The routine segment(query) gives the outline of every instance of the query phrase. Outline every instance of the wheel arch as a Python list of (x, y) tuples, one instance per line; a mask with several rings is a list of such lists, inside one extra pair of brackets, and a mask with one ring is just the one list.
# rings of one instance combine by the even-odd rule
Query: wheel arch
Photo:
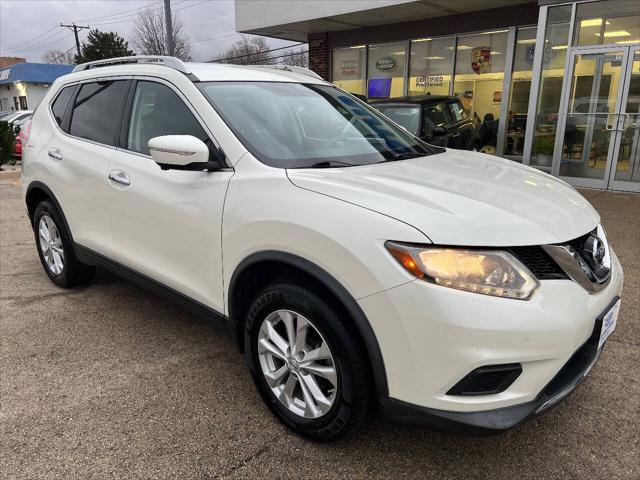
[(249, 307), (247, 296), (257, 292), (272, 281), (279, 279), (278, 273), (284, 272), (296, 279), (310, 280), (331, 296), (338, 306), (342, 308), (357, 329), (367, 354), (375, 387), (376, 395), (380, 400), (388, 397), (388, 385), (381, 350), (372, 328), (362, 309), (346, 289), (330, 274), (312, 262), (296, 255), (280, 251), (263, 251), (251, 255), (239, 263), (231, 277), (227, 296), (229, 328), (235, 344), (241, 351), (244, 347), (243, 334), (245, 317)]
[(61, 217), (64, 225), (63, 225), (73, 244), (73, 237), (66, 218), (58, 200), (49, 187), (40, 181), (33, 181), (28, 185), (26, 192), (25, 199), (28, 215), (31, 223), (33, 224), (33, 217), (38, 204), (46, 200), (51, 201), (57, 210)]

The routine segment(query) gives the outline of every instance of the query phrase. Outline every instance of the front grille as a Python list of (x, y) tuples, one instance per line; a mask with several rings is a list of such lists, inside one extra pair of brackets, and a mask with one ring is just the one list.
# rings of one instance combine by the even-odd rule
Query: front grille
[(499, 393), (505, 391), (515, 380), (522, 373), (522, 368), (520, 364), (504, 364), (479, 367), (468, 374), (448, 391), (446, 395), (486, 395)]
[(539, 246), (527, 246), (523, 247), (513, 247), (508, 250), (531, 271), (536, 278), (541, 280), (548, 279), (568, 279), (567, 275), (547, 253)]
[(568, 245), (572, 247), (582, 258), (586, 260), (586, 256), (584, 254), (584, 247), (587, 240), (591, 235), (596, 235), (596, 229), (582, 236), (565, 243), (564, 245)]

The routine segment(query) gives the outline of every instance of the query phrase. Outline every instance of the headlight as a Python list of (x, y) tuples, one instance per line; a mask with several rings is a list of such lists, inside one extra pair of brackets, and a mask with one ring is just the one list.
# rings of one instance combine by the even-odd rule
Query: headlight
[(388, 250), (403, 267), (418, 278), (444, 286), (476, 293), (516, 299), (528, 299), (537, 287), (538, 282), (528, 269), (507, 251), (493, 250), (477, 250), (439, 247), (424, 247), (402, 244), (388, 241), (385, 245)]

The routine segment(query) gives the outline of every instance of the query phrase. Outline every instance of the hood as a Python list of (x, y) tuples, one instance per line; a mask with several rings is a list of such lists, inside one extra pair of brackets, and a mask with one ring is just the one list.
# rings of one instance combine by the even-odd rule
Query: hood
[(579, 237), (591, 230), (599, 223), (599, 216), (585, 198), (565, 182), (540, 171), (499, 157), (473, 152), (448, 149), (443, 153), (415, 159), (354, 167), (318, 169), (290, 169), (287, 173), (292, 183), (299, 187), (346, 201), (395, 218), (411, 225), (424, 233), (433, 243), (445, 245), (476, 246), (516, 246), (558, 243)]

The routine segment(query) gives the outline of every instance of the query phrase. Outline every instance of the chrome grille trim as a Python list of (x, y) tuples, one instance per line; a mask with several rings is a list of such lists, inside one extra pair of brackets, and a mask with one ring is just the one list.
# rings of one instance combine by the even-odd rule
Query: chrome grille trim
[(574, 246), (570, 243), (559, 245), (543, 245), (542, 247), (569, 277), (590, 293), (595, 293), (605, 288), (610, 281), (611, 273), (611, 253), (604, 229), (599, 225), (593, 234), (603, 242), (605, 251), (601, 264), (598, 268), (594, 268), (589, 260), (584, 258), (585, 252), (578, 252)]

